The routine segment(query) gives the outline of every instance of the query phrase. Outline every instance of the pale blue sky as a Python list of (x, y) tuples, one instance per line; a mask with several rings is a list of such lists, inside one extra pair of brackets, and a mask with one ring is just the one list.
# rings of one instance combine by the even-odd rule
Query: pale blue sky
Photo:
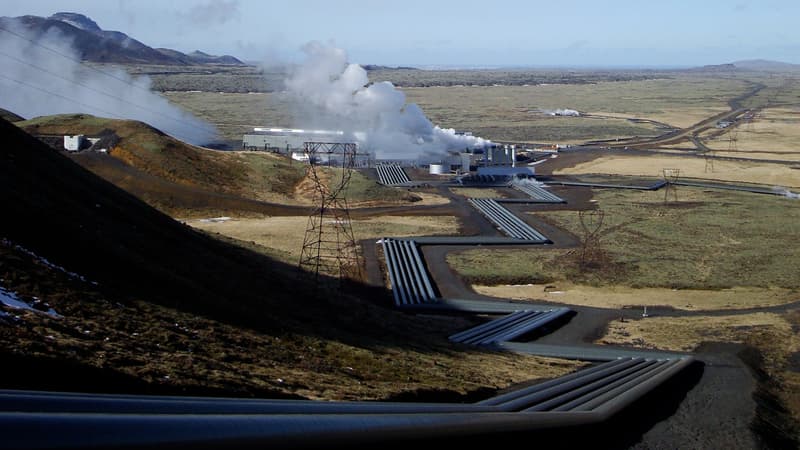
[(759, 58), (800, 63), (800, 1), (688, 0), (667, 1), (627, 0), (518, 1), (426, 0), (387, 1), (373, 0), (289, 0), (277, 1), (251, 0), (0, 0), (0, 16), (32, 14), (46, 16), (61, 10), (87, 14), (104, 29), (122, 31), (151, 46), (229, 54), (252, 61), (274, 60), (280, 62), (297, 58), (299, 48), (309, 40), (331, 41), (348, 52), (351, 61), (363, 64), (489, 66), (690, 66)]

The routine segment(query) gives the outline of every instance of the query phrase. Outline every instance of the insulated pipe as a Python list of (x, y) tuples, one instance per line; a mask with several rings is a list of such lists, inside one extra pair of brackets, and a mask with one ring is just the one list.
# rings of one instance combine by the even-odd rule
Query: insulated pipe
[(3, 446), (20, 449), (35, 448), (256, 448), (344, 448), (353, 445), (424, 441), (435, 438), (557, 429), (595, 423), (598, 417), (596, 413), (568, 413), (539, 414), (495, 413), (353, 415), (251, 415), (87, 414), (0, 413), (0, 433), (3, 437)]
[(538, 240), (532, 240), (526, 241), (504, 236), (453, 236), (449, 237), (441, 236), (430, 236), (428, 237), (415, 237), (414, 240), (420, 245), (513, 245), (517, 246), (524, 245), (539, 245), (552, 242), (548, 239)]
[(655, 365), (656, 369), (664, 363), (653, 360), (642, 363), (611, 374), (603, 378), (581, 387), (567, 392), (558, 396), (523, 410), (523, 412), (545, 411), (554, 409), (563, 404), (580, 397), (588, 393), (590, 394), (597, 390), (621, 380), (625, 380), (621, 384), (641, 375), (650, 372)]
[(545, 315), (546, 313), (539, 311), (531, 311), (532, 314), (529, 314), (516, 320), (506, 323), (491, 332), (485, 332), (464, 341), (468, 343), (481, 344), (488, 344), (493, 342), (506, 340), (499, 337), (511, 330), (528, 327), (527, 326), (538, 317)]
[(400, 274), (397, 272), (398, 268), (394, 253), (393, 242), (395, 240), (384, 238), (383, 240), (384, 252), (387, 265), (390, 275), (390, 280), (392, 284), (392, 289), (396, 304), (405, 304), (406, 302), (405, 292), (401, 284)]
[(539, 311), (526, 310), (522, 310), (510, 314), (501, 318), (491, 320), (482, 324), (454, 334), (449, 337), (450, 340), (461, 340), (469, 337), (475, 334), (492, 328), (498, 326), (501, 322), (514, 319), (530, 313), (535, 313)]
[(413, 303), (423, 303), (421, 297), (421, 293), (419, 290), (419, 286), (415, 278), (417, 274), (408, 254), (408, 241), (402, 240), (404, 241), (397, 241), (399, 260), (405, 277), (407, 281), (407, 289), (409, 292), (409, 297), (412, 299)]
[(515, 327), (504, 332), (504, 333), (497, 336), (491, 341), (485, 342), (488, 343), (503, 341), (507, 341), (534, 330), (550, 322), (559, 318), (569, 312), (570, 310), (566, 308), (560, 308), (558, 309), (545, 312), (542, 316), (537, 317), (530, 323), (525, 326)]
[[(614, 390), (604, 394), (604, 399), (603, 406), (596, 409), (603, 413), (605, 417), (609, 417), (633, 402), (689, 365), (693, 363), (694, 357), (686, 357), (676, 360), (664, 370), (650, 377), (645, 381), (634, 386), (630, 386), (624, 385)], [(583, 411), (585, 405), (583, 405), (576, 411)]]
[(591, 374), (609, 368), (614, 367), (631, 360), (629, 357), (622, 359), (618, 359), (604, 363), (560, 377), (557, 379), (551, 380), (521, 389), (503, 394), (478, 402), (479, 405), (499, 405), (547, 388), (554, 386), (566, 381), (573, 380), (582, 376)]
[[(619, 386), (625, 383), (638, 374), (632, 373), (607, 385), (602, 388), (594, 390), (587, 394), (570, 401), (553, 409), (555, 411), (564, 411), (571, 410)], [(666, 364), (670, 361), (666, 360), (659, 363), (660, 364)], [(653, 369), (652, 367), (648, 369), (648, 371)]]
[(527, 408), (540, 402), (551, 398), (573, 389), (577, 388), (631, 366), (642, 364), (644, 360), (640, 358), (636, 358), (625, 362), (617, 366), (605, 369), (588, 375), (564, 382), (558, 384), (553, 386), (499, 405), (505, 411), (516, 411)]
[(385, 261), (390, 280), (391, 288), (396, 306), (402, 303), (401, 295), (398, 291), (398, 283), (394, 272), (395, 270), (394, 263), (393, 263), (388, 244), (389, 240), (388, 238), (384, 238), (381, 240), (384, 253)]
[(613, 400), (620, 395), (650, 379), (657, 374), (667, 369), (677, 362), (672, 360), (667, 360), (666, 364), (654, 367), (652, 373), (650, 372), (638, 375), (633, 379), (629, 380), (622, 384), (581, 405), (574, 409), (578, 411), (584, 411), (597, 408), (607, 402)]
[(512, 184), (513, 187), (525, 193), (534, 199), (543, 200), (561, 203), (565, 201), (564, 200), (548, 191), (538, 186), (532, 186), (524, 184)]
[(55, 413), (155, 414), (355, 414), (457, 413), (462, 412), (489, 412), (496, 411), (495, 407), (472, 404), (381, 402), (362, 401), (358, 402), (297, 400), (246, 399), (199, 397), (124, 396), (96, 394), (79, 394), (55, 392), (43, 393), (32, 391), (0, 391), (0, 411)]
[(410, 270), (414, 282), (415, 292), (417, 292), (418, 303), (426, 303), (428, 299), (428, 296), (424, 289), (423, 282), (424, 273), (421, 273), (421, 269), (413, 255), (415, 248), (413, 241), (403, 241), (403, 251), (404, 259)]
[(397, 240), (391, 239), (389, 243), (392, 261), (394, 265), (398, 283), (397, 288), (401, 295), (403, 304), (410, 304), (413, 302), (412, 298), (412, 294), (408, 286), (409, 282), (406, 273), (403, 268), (402, 263), (402, 259), (398, 247), (399, 245)]
[(416, 264), (419, 268), (423, 276), (423, 280), (425, 289), (428, 294), (428, 300), (434, 300), (436, 296), (434, 291), (430, 280), (426, 270), (418, 248), (416, 242), (412, 241), (412, 253), (415, 260)]
[(470, 199), (470, 202), (486, 216), (489, 220), (502, 229), (505, 233), (523, 240), (545, 240), (546, 238), (515, 215), (495, 201), (491, 199)]
[(400, 259), (406, 279), (408, 280), (408, 288), (415, 303), (423, 303), (422, 296), (419, 287), (420, 283), (416, 269), (410, 259), (408, 248), (408, 241), (399, 241), (398, 243)]
[(496, 226), (501, 229), (504, 233), (513, 237), (517, 237), (515, 233), (510, 229), (506, 225), (504, 221), (499, 217), (492, 210), (488, 202), (483, 199), (470, 199), (469, 201), (489, 220)]
[(488, 323), (489, 326), (461, 338), (460, 342), (472, 344), (478, 344), (482, 343), (487, 339), (497, 334), (502, 332), (509, 327), (513, 327), (530, 319), (542, 313), (538, 311), (523, 311), (518, 313), (514, 313), (501, 319), (497, 319)]

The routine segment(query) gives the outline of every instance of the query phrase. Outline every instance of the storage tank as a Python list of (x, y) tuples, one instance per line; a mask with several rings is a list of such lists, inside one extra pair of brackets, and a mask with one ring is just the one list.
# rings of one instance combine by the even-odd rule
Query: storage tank
[(443, 164), (430, 164), (429, 173), (432, 174), (438, 175), (442, 175), (445, 173), (445, 169)]

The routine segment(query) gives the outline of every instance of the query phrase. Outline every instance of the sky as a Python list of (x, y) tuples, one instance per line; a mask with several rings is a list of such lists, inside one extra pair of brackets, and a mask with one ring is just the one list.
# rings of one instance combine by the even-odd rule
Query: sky
[(88, 15), (103, 29), (121, 31), (152, 47), (165, 47), (187, 52), (199, 50), (214, 54), (229, 54), (248, 61), (263, 63), (282, 63), (300, 60), (302, 46), (310, 41), (328, 42), (346, 50), (352, 63), (398, 66), (435, 67), (526, 67), (679, 67), (726, 63), (746, 59), (767, 59), (800, 64), (800, 2), (796, 0), (757, 1), (717, 0), (635, 1), (599, 0), (537, 1), (407, 0), (403, 1), (359, 0), (168, 0), (0, 0), (0, 16), (18, 16), (28, 14), (46, 16), (63, 10)]

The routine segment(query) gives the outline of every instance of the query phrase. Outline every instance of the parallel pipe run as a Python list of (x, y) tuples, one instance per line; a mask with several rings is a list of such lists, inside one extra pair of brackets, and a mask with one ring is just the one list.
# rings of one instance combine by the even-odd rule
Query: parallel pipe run
[(436, 296), (422, 259), (419, 253), (415, 242), (410, 240), (400, 240), (384, 238), (382, 243), (386, 257), (387, 268), (396, 305), (400, 306), (432, 303), (437, 301)]
[(512, 187), (525, 193), (538, 202), (545, 203), (567, 203), (563, 199), (542, 188), (542, 187), (530, 184), (512, 183)]
[(598, 362), (615, 360), (622, 358), (640, 357), (654, 359), (675, 359), (687, 357), (686, 353), (667, 352), (642, 349), (626, 349), (610, 347), (599, 345), (573, 345), (569, 346), (546, 344), (541, 344), (534, 342), (507, 342), (492, 344), (499, 349), (524, 354), (587, 361), (594, 361)]
[[(675, 363), (676, 360), (664, 360), (659, 362), (653, 361), (655, 366), (651, 365), (642, 367), (640, 371), (631, 369), (626, 370), (622, 377), (599, 388), (587, 390), (585, 394), (578, 397), (553, 409), (555, 411), (565, 411), (574, 410), (584, 405), (588, 405), (590, 401), (594, 401), (611, 390), (615, 389), (622, 385), (627, 383), (641, 374), (641, 370), (646, 370), (646, 373), (651, 373), (662, 370), (667, 366)], [(599, 400), (598, 406), (602, 404), (602, 400)]]
[(503, 208), (493, 200), (489, 199), (476, 199), (472, 203), (477, 206), (482, 213), (505, 232), (511, 236), (520, 239), (525, 239), (529, 236), (525, 233), (525, 229), (509, 217), (508, 211)]
[(573, 186), (620, 189), (642, 190), (653, 191), (657, 190), (668, 184), (666, 181), (660, 181), (648, 186), (627, 185), (585, 182), (553, 181), (549, 181), (545, 184), (550, 185)]
[[(658, 362), (654, 360), (644, 361), (620, 371), (612, 373), (605, 377), (590, 383), (579, 388), (570, 390), (564, 393), (525, 409), (523, 411), (528, 412), (553, 410), (566, 403), (581, 397), (587, 394), (591, 394), (599, 390), (604, 391), (607, 386), (618, 386), (620, 380), (628, 381), (636, 377), (643, 372), (648, 373), (653, 367), (657, 368), (668, 361)], [(585, 403), (582, 400), (579, 404)], [(597, 394), (595, 398), (601, 394)]]
[(477, 345), (484, 345), (511, 340), (524, 334), (531, 332), (552, 321), (570, 312), (569, 308), (559, 308), (554, 310), (540, 311), (520, 311), (450, 336), (451, 341)]
[(398, 264), (397, 264), (390, 240), (384, 238), (382, 241), (386, 264), (389, 275), (393, 295), (396, 305), (400, 305), (405, 304), (405, 295), (399, 284), (400, 282), (399, 274), (397, 271)]
[(521, 240), (546, 241), (547, 238), (527, 224), (497, 202), (491, 199), (475, 199), (471, 198), (467, 200), (473, 206), (502, 231), (510, 236)]
[(16, 448), (43, 448), (66, 447), (76, 448), (184, 446), (200, 445), (204, 448), (325, 447), (330, 445), (373, 444), (403, 440), (410, 442), (436, 438), (509, 432), (551, 430), (601, 422), (638, 399), (693, 361), (690, 357), (670, 360), (620, 359), (474, 404), (449, 404), (309, 401), (163, 397), (0, 391), (0, 434), (4, 437), (1, 446)]
[(416, 266), (421, 274), (424, 290), (427, 297), (426, 302), (436, 301), (436, 296), (430, 278), (428, 277), (426, 268), (423, 260), (419, 252), (419, 249), (415, 241), (409, 241), (410, 249)]
[(380, 183), (386, 185), (394, 186), (410, 184), (411, 180), (400, 166), (396, 164), (378, 164), (376, 167)]
[(544, 414), (490, 413), (412, 414), (360, 415), (242, 415), (102, 414), (18, 413), (0, 413), (0, 433), (3, 437), (2, 446), (10, 448), (220, 448), (329, 448), (333, 445), (338, 448), (354, 445), (423, 441), (427, 439), (495, 433), (527, 432), (583, 425), (597, 422), (598, 415), (593, 413), (548, 413)]
[(503, 394), (478, 402), (479, 405), (500, 405), (556, 385), (612, 367), (625, 363), (629, 359), (618, 359), (600, 364), (593, 367), (576, 372), (551, 380), (531, 386)]
[(405, 247), (402, 242), (394, 241), (392, 243), (398, 262), (398, 266), (403, 282), (400, 288), (405, 290), (408, 303), (416, 304), (421, 303), (413, 277), (413, 269), (409, 263), (404, 251)]
[(558, 383), (545, 389), (541, 389), (531, 393), (503, 403), (497, 406), (506, 411), (519, 411), (530, 407), (541, 402), (580, 387), (629, 367), (640, 364), (644, 361), (640, 358), (634, 358), (626, 361), (616, 366), (607, 368), (590, 374), (577, 377), (573, 379)]
[(577, 408), (578, 411), (602, 411), (606, 418), (620, 411), (627, 406), (688, 366), (695, 360), (691, 357), (687, 357), (674, 360), (674, 363), (669, 365), (663, 370), (659, 370), (657, 373), (649, 374), (644, 379), (631, 381), (620, 386)]
[(482, 344), (486, 338), (490, 339), (509, 328), (532, 319), (544, 313), (540, 311), (520, 311), (509, 315), (486, 323), (453, 335), (448, 338), (452, 341), (473, 344)]
[(490, 344), (498, 342), (508, 341), (533, 331), (553, 321), (570, 312), (569, 308), (559, 308), (559, 309), (548, 311), (536, 317), (531, 320), (517, 326), (507, 329), (501, 334), (494, 336), (481, 342), (484, 344)]

